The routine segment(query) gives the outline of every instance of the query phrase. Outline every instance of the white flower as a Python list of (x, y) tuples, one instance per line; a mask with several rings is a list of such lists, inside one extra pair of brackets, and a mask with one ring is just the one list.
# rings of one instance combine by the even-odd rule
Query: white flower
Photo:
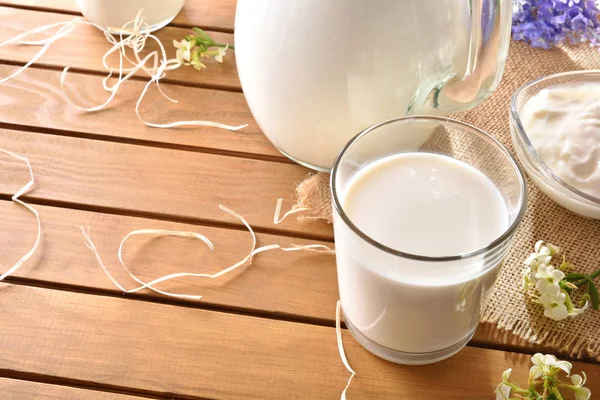
[(576, 400), (587, 400), (591, 398), (591, 391), (587, 388), (583, 386), (587, 379), (585, 372), (582, 371), (583, 379), (579, 374), (575, 374), (570, 377), (573, 384), (574, 385), (569, 387), (574, 393), (576, 397)]
[(545, 242), (540, 240), (535, 245), (535, 252), (530, 254), (524, 263), (530, 268), (532, 272), (531, 281), (535, 282), (535, 274), (538, 270), (539, 266), (543, 264), (546, 265), (550, 265), (552, 258), (560, 252), (560, 247)]
[(173, 45), (177, 48), (176, 55), (177, 60), (182, 63), (189, 63), (191, 58), (191, 51), (194, 46), (195, 45), (191, 42), (184, 39), (179, 42), (175, 41), (177, 40), (173, 40)]
[(558, 246), (552, 245), (554, 244), (544, 242), (543, 240), (538, 240), (540, 241), (537, 241), (534, 247), (535, 248), (535, 252), (545, 254), (550, 254), (548, 255), (554, 256), (560, 253), (560, 247)]
[(215, 60), (220, 63), (222, 63), (224, 55), (225, 57), (226, 55), (226, 50), (228, 49), (228, 45), (225, 46), (227, 47), (221, 48), (220, 48), (215, 56)]
[(511, 367), (502, 373), (502, 382), (497, 386), (495, 391), (496, 393), (496, 400), (509, 400), (510, 398), (511, 387), (508, 384), (510, 375), (512, 371)]
[(551, 295), (556, 296), (559, 294), (560, 290), (559, 282), (565, 278), (565, 274), (561, 270), (556, 270), (553, 266), (539, 265), (538, 271), (535, 275), (536, 279), (539, 279), (536, 283), (536, 289), (542, 294), (546, 293), (550, 293)]
[(549, 354), (545, 355), (537, 353), (530, 359), (534, 365), (531, 368), (529, 373), (533, 375), (533, 379), (536, 379), (540, 377), (544, 374), (549, 372), (553, 368), (557, 368), (562, 370), (569, 376), (572, 368), (572, 364), (566, 361), (562, 361), (558, 360), (555, 356)]
[(536, 242), (534, 248), (535, 248), (535, 252), (540, 252), (542, 245), (543, 247), (544, 241), (542, 240), (540, 240)]
[(567, 318), (569, 313), (565, 304), (566, 298), (566, 293), (560, 292), (555, 296), (548, 292), (544, 292), (540, 297), (539, 301), (545, 307), (544, 314), (545, 316), (554, 320), (559, 321)]
[(533, 357), (532, 355), (531, 362), (535, 365), (530, 368), (530, 374), (534, 377), (531, 379), (536, 379), (542, 376), (543, 374), (543, 367), (545, 366), (544, 361), (544, 355), (540, 353), (536, 353)]
[(538, 267), (540, 263), (537, 259), (538, 255), (537, 253), (531, 253), (529, 257), (525, 260), (525, 265), (529, 267), (534, 273), (537, 272)]
[(498, 385), (495, 391), (496, 393), (496, 400), (508, 400), (510, 399), (511, 387), (507, 385), (501, 384), (499, 385)]
[(587, 310), (589, 306), (589, 302), (587, 300), (586, 302), (582, 308), (576, 308), (571, 306), (571, 307), (572, 308), (568, 309), (570, 318), (571, 317), (574, 317), (579, 315), (583, 313)]
[(550, 243), (546, 243), (547, 248), (550, 250), (551, 257), (552, 256), (558, 255), (561, 251), (561, 248)]

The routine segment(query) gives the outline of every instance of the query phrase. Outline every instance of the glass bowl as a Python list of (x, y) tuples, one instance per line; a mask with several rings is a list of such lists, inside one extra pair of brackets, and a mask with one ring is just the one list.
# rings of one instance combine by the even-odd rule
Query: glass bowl
[(543, 89), (565, 85), (570, 85), (589, 82), (600, 83), (600, 70), (590, 70), (568, 72), (551, 75), (532, 81), (519, 88), (512, 96), (510, 107), (510, 128), (513, 147), (527, 174), (536, 185), (540, 189), (553, 200), (570, 211), (582, 216), (596, 219), (600, 219), (600, 199), (575, 188), (557, 176), (543, 160), (534, 147), (522, 125), (520, 116), (526, 103)]

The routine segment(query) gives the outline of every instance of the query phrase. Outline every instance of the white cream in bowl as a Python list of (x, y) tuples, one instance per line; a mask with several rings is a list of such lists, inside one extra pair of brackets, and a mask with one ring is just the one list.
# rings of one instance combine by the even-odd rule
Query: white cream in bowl
[[(592, 81), (575, 84), (545, 88), (526, 102), (521, 113), (521, 123), (532, 144), (546, 165), (560, 178), (570, 186), (593, 197), (600, 199), (600, 84)], [(579, 214), (587, 214), (576, 207), (568, 207)], [(547, 194), (550, 189), (542, 181), (541, 187)], [(565, 206), (564, 202), (558, 201)]]

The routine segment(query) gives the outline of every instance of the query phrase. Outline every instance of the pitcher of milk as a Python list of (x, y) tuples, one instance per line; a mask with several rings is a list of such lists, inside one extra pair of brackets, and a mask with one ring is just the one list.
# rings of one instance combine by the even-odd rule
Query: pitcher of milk
[(477, 105), (495, 89), (503, 74), (510, 36), (512, 0), (238, 0), (235, 25), (235, 43), (237, 64), (241, 83), (252, 113), (265, 134), (281, 152), (298, 163), (314, 169), (327, 171), (344, 145), (361, 130), (377, 122), (408, 114), (424, 114), (445, 115)]

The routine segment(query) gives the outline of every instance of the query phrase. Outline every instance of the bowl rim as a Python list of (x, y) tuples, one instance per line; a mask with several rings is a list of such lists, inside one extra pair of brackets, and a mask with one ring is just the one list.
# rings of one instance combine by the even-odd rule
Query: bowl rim
[[(334, 162), (330, 177), (330, 191), (334, 208), (347, 226), (360, 238), (375, 247), (394, 256), (413, 260), (431, 262), (441, 262), (462, 260), (486, 253), (506, 243), (516, 232), (527, 210), (528, 198), (528, 188), (526, 182), (525, 173), (511, 152), (499, 141), (488, 133), (470, 124), (448, 117), (425, 115), (412, 115), (389, 119), (371, 126), (363, 130), (346, 143)], [(512, 167), (517, 177), (521, 194), (518, 205), (518, 212), (513, 222), (506, 228), (502, 234), (485, 246), (470, 252), (447, 256), (428, 256), (409, 253), (398, 250), (385, 245), (367, 235), (352, 222), (344, 210), (339, 197), (337, 186), (335, 182), (341, 161), (348, 150), (365, 135), (383, 126), (406, 120), (423, 120), (436, 121), (442, 124), (448, 124), (467, 128), (480, 137), (487, 140), (501, 152)]]
[(550, 167), (546, 164), (533, 145), (528, 136), (521, 122), (516, 104), (518, 96), (524, 91), (543, 82), (547, 82), (562, 77), (591, 75), (600, 77), (600, 68), (593, 70), (585, 70), (561, 72), (541, 77), (530, 81), (521, 86), (515, 91), (511, 97), (510, 106), (510, 116), (512, 121), (516, 128), (515, 130), (521, 142), (524, 144), (528, 154), (533, 157), (535, 162), (532, 168), (541, 169), (544, 181), (550, 179), (553, 186), (557, 185), (561, 188), (566, 189), (568, 195), (577, 200), (586, 204), (600, 207), (600, 198), (593, 196), (578, 189), (570, 185), (554, 173)]

